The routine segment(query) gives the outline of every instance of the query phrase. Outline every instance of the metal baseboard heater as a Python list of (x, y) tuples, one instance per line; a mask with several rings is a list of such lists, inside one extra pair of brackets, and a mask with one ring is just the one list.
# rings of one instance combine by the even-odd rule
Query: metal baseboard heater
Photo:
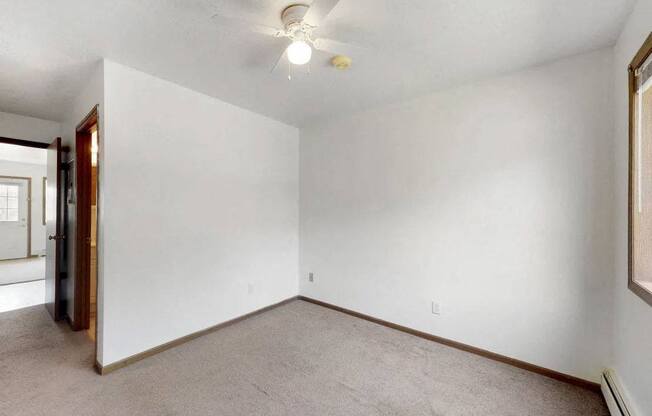
[(603, 372), (601, 379), (601, 389), (611, 415), (612, 416), (636, 416), (625, 398), (623, 389), (616, 376), (615, 371), (608, 369)]

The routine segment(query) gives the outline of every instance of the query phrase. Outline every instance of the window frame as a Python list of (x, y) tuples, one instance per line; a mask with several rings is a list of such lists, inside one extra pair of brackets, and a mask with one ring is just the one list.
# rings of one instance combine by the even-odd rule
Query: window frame
[[(16, 199), (16, 203), (19, 204), (20, 185), (8, 182), (4, 183), (0, 181), (0, 185), (7, 186), (16, 187), (18, 192), (16, 197), (10, 197), (7, 190), (7, 196), (0, 195), (0, 199), (4, 199), (8, 202), (5, 208), (4, 208), (7, 220), (0, 218), (0, 222), (7, 223), (16, 223), (20, 221), (19, 211), (20, 209), (18, 205), (16, 208), (9, 208), (9, 198)], [(8, 211), (11, 209), (16, 211), (16, 220), (9, 219)]]
[(652, 55), (652, 33), (651, 31), (643, 44), (634, 57), (628, 67), (628, 91), (629, 113), (628, 117), (629, 131), (629, 156), (628, 189), (628, 288), (651, 306), (652, 306), (652, 292), (639, 283), (634, 277), (634, 235), (633, 224), (635, 204), (634, 203), (634, 185), (635, 165), (634, 161), (635, 135), (635, 111), (636, 81), (635, 71)]
[(46, 207), (47, 181), (47, 177), (42, 177), (42, 225), (45, 226), (47, 225), (46, 218)]

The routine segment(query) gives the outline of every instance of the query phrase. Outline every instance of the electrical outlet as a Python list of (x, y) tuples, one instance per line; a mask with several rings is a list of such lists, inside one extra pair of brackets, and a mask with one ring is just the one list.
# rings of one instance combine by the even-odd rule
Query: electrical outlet
[(311, 272), (310, 271), (308, 278), (308, 279), (310, 282), (314, 282), (314, 274)]
[(432, 301), (431, 306), (431, 313), (435, 315), (440, 315), (440, 304), (434, 301)]

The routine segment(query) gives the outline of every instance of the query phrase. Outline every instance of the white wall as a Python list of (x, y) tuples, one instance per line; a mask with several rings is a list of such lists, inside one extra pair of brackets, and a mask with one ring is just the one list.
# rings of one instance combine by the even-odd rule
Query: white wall
[(615, 197), (616, 257), (614, 279), (615, 292), (614, 347), (614, 358), (613, 365), (633, 405), (637, 407), (638, 416), (652, 416), (652, 308), (627, 288), (627, 249), (628, 127), (628, 109), (627, 68), (635, 54), (652, 29), (652, 0), (639, 0), (633, 12), (627, 22), (614, 49), (615, 123), (614, 147), (616, 187)]
[(42, 165), (47, 165), (47, 153), (43, 148), (30, 147), (6, 143), (0, 143), (0, 160), (23, 163)]
[[(393, 322), (583, 378), (596, 381), (608, 358), (611, 323), (611, 218), (612, 56), (610, 48), (540, 67), (359, 114), (302, 130), (300, 145), (301, 244), (300, 293)], [(441, 316), (431, 315), (431, 299), (441, 303)], [(315, 272), (315, 283), (307, 282), (308, 272)]]
[(115, 63), (105, 61), (105, 117), (100, 178), (103, 235), (99, 243), (103, 251), (103, 279), (104, 319), (102, 364), (107, 364), (298, 294), (298, 130), (294, 128)]
[(58, 122), (23, 116), (4, 112), (0, 112), (0, 137), (4, 137), (16, 139), (28, 140), (49, 143), (61, 134), (61, 126)]
[[(46, 229), (42, 222), (43, 208), (43, 179), (46, 175), (46, 166), (37, 164), (13, 162), (13, 161), (0, 160), (0, 176), (18, 176), (31, 178), (31, 255), (36, 255), (45, 254)], [(39, 149), (35, 151), (45, 152), (46, 150)]]

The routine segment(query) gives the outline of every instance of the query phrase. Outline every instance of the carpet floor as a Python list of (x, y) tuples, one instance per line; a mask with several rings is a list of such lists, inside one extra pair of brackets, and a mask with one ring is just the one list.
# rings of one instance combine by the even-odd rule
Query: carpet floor
[(609, 415), (599, 394), (484, 358), (419, 338), (302, 301), (295, 301), (199, 338), (104, 376), (97, 375), (93, 369), (93, 347), (84, 331), (72, 334), (64, 324), (53, 324), (42, 305), (0, 314), (0, 415), (297, 415), (493, 415), (543, 416), (548, 415)]

